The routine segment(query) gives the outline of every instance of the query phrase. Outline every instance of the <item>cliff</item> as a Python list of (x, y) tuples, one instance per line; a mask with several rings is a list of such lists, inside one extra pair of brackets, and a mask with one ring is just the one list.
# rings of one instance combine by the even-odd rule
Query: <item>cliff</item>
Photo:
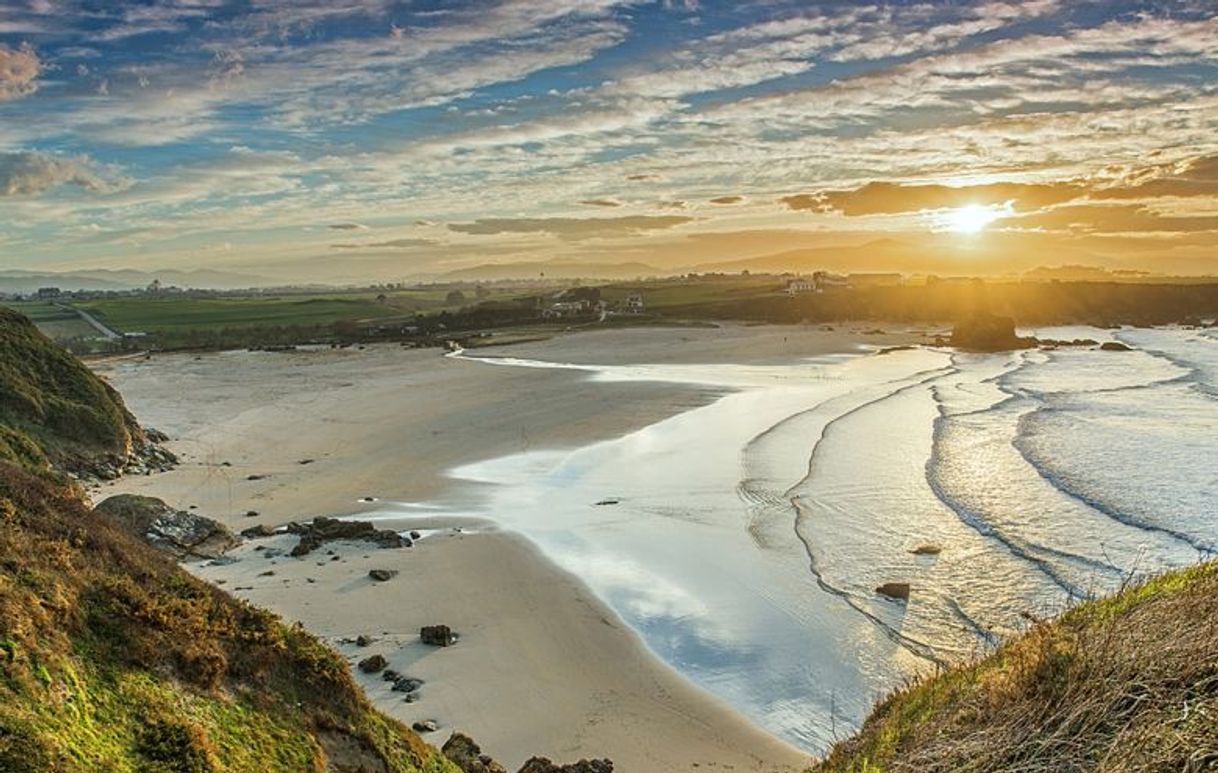
[(113, 520), (91, 510), (74, 477), (112, 477), (155, 451), (116, 393), (80, 363), (44, 338), (24, 318), (0, 309), (0, 769), (11, 773), (90, 770), (137, 771), (364, 771), (380, 773), (439, 773), (458, 769), (408, 729), (372, 710), (342, 659), (309, 634), (195, 579)]

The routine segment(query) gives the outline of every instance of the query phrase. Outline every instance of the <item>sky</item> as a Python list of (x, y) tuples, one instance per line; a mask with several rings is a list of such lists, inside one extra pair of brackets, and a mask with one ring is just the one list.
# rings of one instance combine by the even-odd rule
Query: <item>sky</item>
[(433, 277), (487, 263), (636, 263), (669, 271), (782, 253), (798, 268), (1009, 274), (1044, 265), (1078, 264), (1182, 274), (1218, 274), (1218, 1), (1057, 0), (869, 3), (547, 0), (466, 3), (354, 0), (0, 0), (0, 269), (213, 269), (281, 279), (345, 282)]

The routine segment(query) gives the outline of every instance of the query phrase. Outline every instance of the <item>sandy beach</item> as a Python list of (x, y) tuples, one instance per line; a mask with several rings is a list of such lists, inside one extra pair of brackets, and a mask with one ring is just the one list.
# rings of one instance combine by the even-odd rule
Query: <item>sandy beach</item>
[[(808, 756), (746, 720), (662, 663), (580, 580), (549, 563), (527, 540), (489, 524), (434, 518), (415, 548), (394, 551), (347, 544), (300, 559), (272, 555), (295, 544), (289, 536), (248, 542), (233, 553), (236, 564), (195, 567), (200, 575), (321, 635), (354, 661), (374, 653), (386, 655), (392, 668), (425, 681), (418, 702), (408, 703), (377, 677), (359, 676), (377, 706), (406, 722), (434, 718), (442, 728), (429, 739), (440, 744), (454, 728), (468, 733), (511, 769), (535, 753), (566, 760), (589, 756), (610, 756), (625, 773), (700, 769), (794, 771), (806, 765)], [(626, 433), (718, 398), (705, 387), (655, 382), (598, 383), (593, 394), (578, 370), (496, 367), (441, 356), (437, 351), (379, 347), (311, 352), (179, 354), (96, 363), (97, 370), (117, 387), (141, 422), (167, 433), (184, 464), (169, 473), (123, 480), (93, 493), (96, 499), (124, 491), (151, 495), (221, 520), (235, 529), (377, 510), (378, 502), (455, 500), (465, 495), (444, 473), (458, 465), (531, 449), (577, 447)], [(911, 336), (860, 336), (861, 330), (730, 326), (716, 329), (676, 328), (585, 333), (489, 350), (498, 356), (535, 357), (557, 362), (638, 363), (778, 362), (819, 354), (900, 343)], [(434, 651), (416, 643), (420, 625), (448, 623), (463, 636), (458, 646)], [(372, 583), (366, 575), (374, 567), (400, 571), (390, 583)], [(377, 640), (365, 649), (346, 643), (362, 633)]]

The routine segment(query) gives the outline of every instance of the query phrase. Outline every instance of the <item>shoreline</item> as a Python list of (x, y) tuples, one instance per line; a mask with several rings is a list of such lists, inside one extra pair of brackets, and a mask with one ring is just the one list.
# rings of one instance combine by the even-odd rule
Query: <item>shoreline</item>
[[(565, 572), (522, 536), (484, 525), (461, 534), (441, 530), (412, 549), (392, 552), (345, 545), (337, 561), (257, 557), (260, 539), (238, 547), (235, 564), (191, 569), (243, 597), (306, 625), (355, 661), (372, 653), (386, 654), (393, 668), (426, 681), (419, 702), (407, 704), (378, 679), (354, 672), (378, 707), (403, 720), (438, 719), (443, 729), (428, 739), (441, 744), (449, 727), (471, 733), (488, 753), (512, 767), (535, 753), (563, 759), (606, 755), (622, 770), (666, 771), (718, 766), (740, 770), (799, 770), (811, 756), (768, 733), (661, 661), (579, 578)], [(356, 517), (378, 508), (360, 499), (446, 502), (459, 509), (463, 497), (445, 474), (459, 464), (540, 448), (568, 448), (615, 437), (718, 399), (725, 393), (701, 387), (647, 382), (597, 383), (595, 402), (578, 392), (585, 373), (575, 370), (498, 368), (396, 347), (370, 347), (367, 351), (158, 355), (152, 360), (101, 364), (141, 419), (176, 438), (170, 447), (184, 455), (184, 466), (172, 472), (122, 481), (93, 494), (144, 493), (221, 520), (234, 529), (335, 515)], [(725, 328), (604, 331), (498, 348), (496, 353), (580, 363), (710, 361), (724, 353), (745, 351), (758, 363), (853, 349), (859, 343), (891, 343), (850, 330), (733, 326)], [(418, 652), (417, 627), (447, 623), (463, 634), (461, 644), (444, 652)], [(369, 567), (400, 570), (394, 581), (373, 585), (366, 577)], [(389, 635), (364, 651), (337, 642), (360, 635), (383, 636)], [(431, 522), (448, 527), (457, 521), (432, 515)]]

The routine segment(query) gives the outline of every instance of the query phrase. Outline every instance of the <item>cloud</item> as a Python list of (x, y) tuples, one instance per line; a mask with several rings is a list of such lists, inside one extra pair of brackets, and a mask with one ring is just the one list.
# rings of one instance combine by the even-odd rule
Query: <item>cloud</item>
[(621, 202), (610, 199), (586, 199), (579, 202), (581, 204), (587, 206), (613, 208), (622, 206)]
[(858, 188), (845, 190), (828, 190), (815, 193), (790, 195), (779, 200), (790, 209), (819, 212), (839, 212), (847, 216), (893, 214), (976, 205), (999, 205), (1009, 203), (1017, 210), (1029, 210), (1077, 199), (1088, 191), (1083, 185), (1068, 182), (1040, 184), (1000, 183), (956, 187), (936, 184), (900, 184), (888, 182), (871, 182)]
[(26, 96), (37, 90), (39, 77), (43, 69), (43, 64), (36, 52), (27, 42), (14, 49), (0, 42), (0, 103)]
[(92, 193), (110, 193), (130, 187), (131, 182), (111, 168), (101, 167), (85, 156), (69, 156), (27, 151), (0, 153), (0, 197), (33, 196), (62, 185), (73, 185)]
[(740, 203), (744, 201), (744, 197), (739, 195), (727, 195), (709, 199), (709, 203), (717, 205), (732, 205)]
[(544, 233), (568, 240), (631, 236), (654, 230), (664, 230), (692, 222), (695, 218), (683, 216), (643, 216), (639, 215), (609, 218), (497, 218), (479, 219), (469, 223), (455, 223), (448, 226), (454, 232), (477, 235)]
[(404, 249), (430, 247), (438, 245), (439, 241), (423, 238), (404, 238), (378, 242), (360, 243), (341, 243), (331, 244), (330, 248), (347, 250), (366, 249)]
[(326, 227), (333, 230), (347, 231), (354, 230), (367, 230), (369, 226), (359, 223), (350, 222), (346, 223), (338, 223), (330, 224)]
[(1052, 230), (1078, 231), (1092, 233), (1148, 233), (1159, 232), (1182, 233), (1210, 231), (1218, 231), (1218, 216), (1175, 216), (1161, 213), (1144, 204), (1081, 204), (1058, 207), (1007, 221), (1019, 227)]

